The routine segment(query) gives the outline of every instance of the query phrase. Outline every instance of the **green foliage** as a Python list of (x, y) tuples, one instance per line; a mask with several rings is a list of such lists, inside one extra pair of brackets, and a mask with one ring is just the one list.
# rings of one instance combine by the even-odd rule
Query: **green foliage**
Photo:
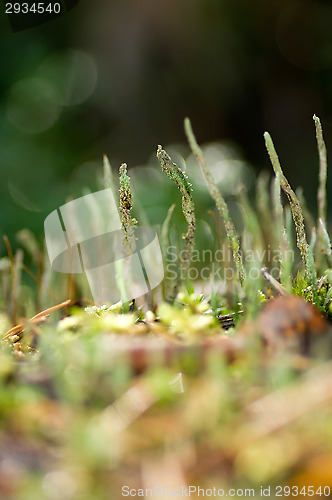
[(173, 334), (177, 334), (185, 339), (189, 339), (198, 335), (202, 335), (211, 333), (215, 333), (219, 325), (215, 318), (211, 312), (211, 306), (202, 295), (199, 296), (193, 293), (183, 292), (178, 293), (173, 305), (163, 303), (158, 306), (157, 313), (162, 323), (168, 327)]
[[(331, 362), (316, 366), (330, 354), (331, 345), (323, 345), (323, 356), (310, 359), (292, 355), (289, 350), (266, 350), (257, 334), (261, 308), (273, 294), (296, 294), (315, 304), (328, 318), (332, 318), (332, 280), (330, 240), (324, 220), (320, 218), (321, 243), (314, 229), (300, 270), (296, 261), (292, 230), (292, 215), (299, 245), (303, 251), (304, 223), (300, 205), (282, 173), (271, 140), (266, 136), (268, 148), (276, 175), (272, 182), (272, 204), (268, 195), (268, 178), (260, 177), (257, 183), (255, 205), (243, 189), (238, 197), (245, 229), (237, 235), (226, 204), (206, 170), (210, 187), (226, 228), (226, 234), (218, 234), (218, 242), (225, 240), (231, 246), (238, 273), (218, 291), (212, 274), (205, 280), (211, 287), (206, 293), (199, 293), (195, 282), (186, 276), (174, 283), (166, 274), (164, 300), (155, 300), (149, 309), (146, 303), (94, 305), (68, 307), (60, 320), (55, 314), (44, 324), (48, 311), (37, 314), (38, 322), (22, 320), (20, 324), (10, 330), (10, 319), (27, 316), (28, 310), (19, 277), (24, 267), (23, 252), (14, 254), (7, 239), (9, 258), (0, 260), (3, 312), (0, 316), (0, 330), (6, 335), (0, 345), (0, 456), (16, 457), (6, 461), (5, 476), (0, 476), (0, 489), (5, 483), (8, 499), (54, 498), (54, 483), (59, 497), (86, 500), (121, 498), (121, 488), (129, 479), (134, 488), (157, 472), (178, 481), (190, 479), (199, 485), (222, 484), (225, 489), (245, 486), (259, 490), (261, 485), (298, 484), (297, 470), (306, 478), (316, 470), (315, 463), (309, 467), (313, 456), (325, 460), (332, 455), (330, 386), (332, 382)], [(168, 154), (159, 147), (158, 156), (164, 171), (179, 186), (188, 227), (185, 249), (194, 257), (195, 217), (190, 185), (185, 175), (171, 160)], [(124, 163), (120, 168), (120, 208), (123, 232), (130, 251), (134, 250), (134, 224), (130, 180)], [(46, 260), (31, 234), (20, 233), (20, 242), (40, 266)], [(165, 265), (171, 240), (172, 204), (160, 234)], [(38, 285), (49, 292), (63, 293), (64, 288), (53, 288), (47, 270), (36, 277)], [(204, 160), (188, 123), (186, 129), (193, 150), (202, 167)], [(114, 187), (109, 161), (104, 157), (104, 187)], [(260, 259), (266, 249), (277, 252), (275, 261)], [(282, 205), (281, 188), (289, 195), (290, 207)], [(272, 275), (272, 265), (280, 270), (280, 281)], [(288, 453), (290, 440), (294, 453)]]
[[(231, 279), (226, 278), (224, 292), (217, 291), (213, 272), (204, 278), (211, 288), (204, 294), (211, 307), (209, 314), (213, 317), (223, 314), (237, 314), (239, 303), (243, 304), (244, 315), (253, 317), (257, 315), (261, 306), (261, 295), (264, 299), (273, 293), (294, 293), (302, 295), (328, 314), (330, 307), (330, 287), (324, 274), (325, 269), (332, 266), (331, 244), (326, 225), (326, 198), (323, 193), (326, 187), (326, 151), (319, 119), (314, 117), (320, 158), (318, 208), (320, 217), (317, 231), (313, 229), (311, 243), (307, 243), (303, 212), (299, 199), (290, 186), (282, 170), (271, 138), (266, 131), (264, 137), (275, 175), (270, 188), (268, 175), (261, 175), (257, 181), (254, 205), (244, 188), (239, 190), (237, 201), (242, 210), (244, 230), (238, 235), (226, 204), (207, 166), (201, 149), (197, 143), (189, 119), (185, 119), (185, 131), (191, 148), (205, 177), (211, 196), (215, 202), (225, 228), (224, 235), (217, 224), (213, 230), (216, 234), (217, 249), (221, 250), (226, 242), (231, 249), (237, 272)], [(165, 274), (162, 290), (164, 300), (178, 305), (176, 297), (185, 290), (191, 296), (195, 296), (197, 285), (186, 273), (193, 262), (196, 227), (195, 209), (192, 196), (192, 186), (187, 176), (171, 159), (167, 152), (159, 145), (157, 153), (163, 172), (176, 184), (182, 194), (182, 209), (188, 225), (187, 233), (183, 236), (186, 245), (174, 265), (180, 273), (171, 272), (168, 265), (172, 246), (171, 223), (175, 205), (171, 205), (161, 230), (160, 237)], [(17, 322), (17, 313), (29, 315), (28, 301), (24, 312), (20, 282), (22, 270), (34, 274), (24, 266), (22, 251), (13, 254), (8, 238), (6, 242), (9, 258), (2, 270), (3, 294), (2, 302), (8, 304), (8, 311), (13, 324)], [(124, 240), (124, 255), (134, 253), (136, 244), (134, 230), (137, 222), (132, 216), (133, 203), (131, 186), (125, 162), (119, 169), (120, 196), (119, 203)], [(42, 297), (51, 296), (53, 290), (49, 268), (44, 264), (47, 260), (33, 235), (23, 230), (17, 237), (40, 271), (35, 277), (38, 284), (38, 307)], [(109, 159), (104, 155), (103, 164), (104, 171), (103, 186), (115, 190)], [(81, 282), (69, 276), (67, 285), (62, 290), (70, 291), (70, 296), (80, 299)], [(295, 226), (297, 242), (304, 266), (294, 279), (297, 261), (294, 245), (291, 215)], [(117, 264), (117, 279), (120, 290), (126, 291), (126, 270), (120, 260)], [(137, 309), (135, 304), (121, 304), (118, 313), (125, 314)], [(154, 311), (160, 306), (157, 294), (154, 300), (151, 296), (148, 307)], [(291, 207), (284, 206), (281, 194), (281, 189), (286, 193)], [(224, 258), (222, 264), (225, 269), (231, 264)], [(279, 276), (272, 275), (277, 269)], [(272, 191), (272, 202), (268, 191)], [(114, 306), (107, 304), (106, 310)], [(306, 222), (311, 217), (307, 213)], [(322, 278), (326, 282), (321, 287)]]

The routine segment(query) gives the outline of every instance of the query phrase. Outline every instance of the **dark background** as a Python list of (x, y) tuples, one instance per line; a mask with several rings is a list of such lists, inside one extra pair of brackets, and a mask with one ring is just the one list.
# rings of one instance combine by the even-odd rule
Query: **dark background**
[[(274, 139), (285, 173), (294, 188), (302, 184), (310, 208), (315, 212), (318, 162), (312, 114), (316, 114), (321, 118), (328, 150), (332, 148), (332, 8), (329, 1), (255, 0), (96, 0), (80, 0), (77, 6), (64, 16), (29, 30), (13, 33), (5, 13), (1, 12), (0, 133), (0, 233), (8, 235), (15, 246), (15, 232), (28, 226), (42, 239), (43, 222), (48, 213), (72, 197), (80, 196), (85, 186), (95, 191), (101, 174), (102, 154), (107, 153), (115, 170), (125, 160), (130, 168), (149, 165), (158, 172), (144, 171), (136, 187), (141, 190), (140, 201), (153, 223), (161, 223), (171, 202), (180, 200), (166, 178), (161, 184), (157, 163), (153, 159), (158, 144), (178, 150), (186, 158), (183, 118), (190, 115), (199, 143), (231, 144), (231, 155), (246, 165), (247, 171), (271, 170), (264, 146), (263, 133), (267, 129)], [(202, 211), (213, 205), (198, 189), (196, 200), (203, 199)], [(225, 196), (231, 198), (234, 194), (231, 189)]]

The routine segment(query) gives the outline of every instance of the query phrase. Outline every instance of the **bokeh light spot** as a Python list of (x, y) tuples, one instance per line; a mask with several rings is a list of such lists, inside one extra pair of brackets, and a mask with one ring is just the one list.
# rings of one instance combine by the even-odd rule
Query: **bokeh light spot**
[[(232, 145), (227, 143), (216, 142), (210, 143), (202, 147), (203, 154), (207, 165), (212, 174), (215, 181), (224, 196), (237, 194), (242, 184), (248, 190), (253, 183), (254, 177), (252, 169), (242, 158), (236, 148)], [(192, 154), (187, 158), (187, 170), (194, 185), (199, 189), (206, 192), (208, 189), (205, 179), (196, 160)]]
[(19, 188), (16, 183), (12, 182), (9, 179), (8, 184), (8, 190), (12, 198), (18, 206), (28, 211), (35, 212), (40, 212), (41, 208), (37, 206), (37, 204), (33, 201), (30, 198), (24, 191), (24, 190)]
[(27, 78), (14, 84), (10, 91), (7, 103), (7, 115), (9, 120), (14, 127), (20, 131), (29, 134), (38, 134), (45, 131), (54, 125), (61, 113), (61, 109), (57, 103), (57, 98), (56, 93), (52, 86), (45, 80), (38, 78)]
[(73, 106), (83, 103), (92, 94), (95, 89), (97, 81), (97, 69), (94, 60), (87, 54), (77, 50), (70, 49), (66, 51), (54, 54), (41, 65), (38, 70), (38, 74), (52, 83), (52, 85), (56, 88), (59, 99), (59, 104), (63, 106)]

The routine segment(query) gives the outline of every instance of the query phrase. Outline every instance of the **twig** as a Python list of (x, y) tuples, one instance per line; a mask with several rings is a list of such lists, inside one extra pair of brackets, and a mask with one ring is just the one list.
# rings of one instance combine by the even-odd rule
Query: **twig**
[(23, 332), (25, 328), (28, 323), (38, 324), (46, 319), (49, 314), (53, 312), (70, 304), (71, 300), (66, 300), (66, 301), (46, 309), (38, 313), (23, 324), (19, 324), (13, 327), (8, 331), (6, 333), (3, 337), (3, 341), (4, 340), (14, 334), (16, 334), (19, 332)]
[(261, 271), (262, 271), (263, 276), (273, 287), (280, 295), (287, 295), (287, 292), (284, 286), (280, 283), (270, 274), (268, 272), (266, 268), (267, 267), (263, 267)]

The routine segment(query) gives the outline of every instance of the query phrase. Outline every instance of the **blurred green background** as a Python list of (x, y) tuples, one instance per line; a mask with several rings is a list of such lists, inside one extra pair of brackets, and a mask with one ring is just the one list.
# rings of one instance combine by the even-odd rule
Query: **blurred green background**
[[(81, 195), (85, 187), (95, 191), (102, 172), (102, 154), (107, 154), (115, 171), (121, 162), (128, 162), (136, 196), (150, 223), (162, 223), (170, 203), (176, 201), (181, 219), (180, 200), (175, 188), (161, 174), (154, 156), (158, 143), (168, 148), (179, 162), (188, 158), (187, 171), (193, 175), (195, 200), (200, 216), (213, 206), (186, 147), (183, 129), (184, 116), (190, 117), (199, 142), (205, 144), (210, 166), (221, 185), (227, 199), (231, 201), (241, 182), (249, 189), (253, 186), (254, 173), (270, 167), (263, 140), (263, 131), (268, 130), (274, 139), (285, 172), (294, 188), (302, 184), (310, 207), (315, 210), (318, 162), (312, 114), (316, 113), (321, 118), (328, 150), (332, 149), (332, 7), (329, 1), (254, 0), (99, 0), (95, 2), (81, 0), (77, 6), (65, 16), (36, 28), (13, 34), (3, 10), (1, 14), (0, 133), (0, 200), (0, 234), (7, 234), (15, 247), (15, 232), (27, 226), (42, 238), (44, 217), (68, 199)], [(0, 253), (6, 253), (1, 240)]]

